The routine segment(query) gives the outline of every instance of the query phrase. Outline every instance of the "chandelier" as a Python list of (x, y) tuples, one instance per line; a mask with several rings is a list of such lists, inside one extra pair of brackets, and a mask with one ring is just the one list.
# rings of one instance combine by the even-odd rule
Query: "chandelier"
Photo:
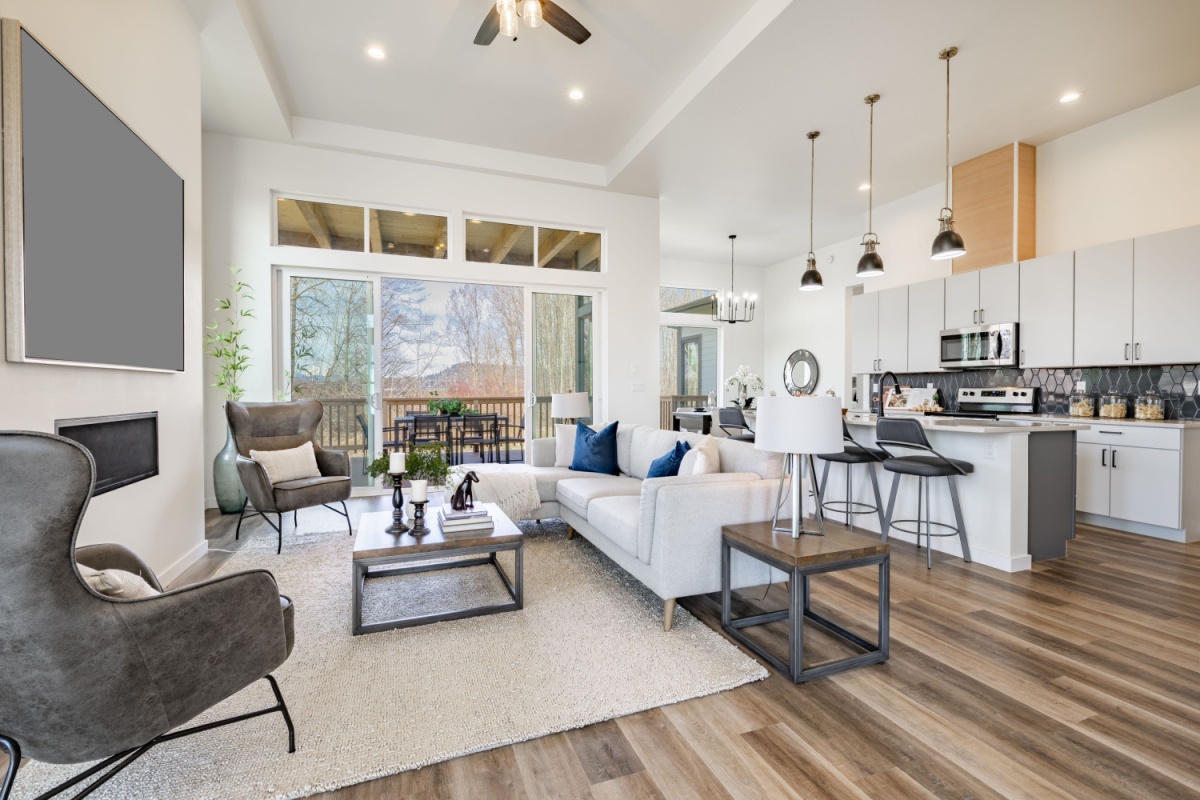
[(745, 292), (740, 299), (734, 294), (734, 244), (737, 235), (730, 235), (731, 249), (731, 283), (728, 295), (723, 296), (718, 291), (713, 303), (712, 321), (733, 324), (740, 322), (748, 322), (753, 320), (756, 306), (756, 296)]

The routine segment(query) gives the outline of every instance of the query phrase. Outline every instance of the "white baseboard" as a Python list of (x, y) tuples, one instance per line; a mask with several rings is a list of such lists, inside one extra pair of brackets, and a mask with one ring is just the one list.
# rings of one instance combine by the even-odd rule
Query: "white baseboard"
[(160, 584), (165, 587), (170, 585), (190, 567), (206, 555), (208, 551), (208, 543), (206, 539), (198, 544), (190, 551), (165, 570), (157, 574)]
[[(973, 562), (1006, 572), (1012, 573), (1031, 570), (1032, 561), (1031, 556), (1027, 554), (1023, 555), (1011, 556), (977, 547), (972, 542), (971, 553)], [(935, 535), (933, 550), (943, 552), (962, 558), (961, 548), (957, 538), (947, 537), (939, 540)], [(896, 539), (914, 544), (916, 543), (916, 536), (893, 529), (888, 539)]]
[(1082, 512), (1077, 512), (1077, 520), (1082, 523), (1155, 538), (1178, 542), (1188, 543), (1200, 539), (1200, 532), (1169, 528)]

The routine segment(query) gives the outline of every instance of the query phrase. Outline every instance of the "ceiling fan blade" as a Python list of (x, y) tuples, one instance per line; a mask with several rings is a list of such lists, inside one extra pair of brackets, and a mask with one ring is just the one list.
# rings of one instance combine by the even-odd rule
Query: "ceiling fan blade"
[(500, 29), (500, 16), (496, 6), (493, 4), (488, 14), (485, 18), (478, 31), (474, 40), (474, 44), (486, 46), (491, 44), (498, 34)]
[(587, 29), (572, 16), (551, 0), (541, 0), (544, 21), (577, 44), (582, 44), (590, 38), (591, 34)]

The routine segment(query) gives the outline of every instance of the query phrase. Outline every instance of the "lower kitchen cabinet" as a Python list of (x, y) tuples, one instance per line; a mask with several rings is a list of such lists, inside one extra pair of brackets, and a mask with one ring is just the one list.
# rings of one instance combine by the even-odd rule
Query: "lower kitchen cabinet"
[(1109, 458), (1111, 479), (1110, 490), (1110, 516), (1170, 528), (1178, 528), (1180, 524), (1180, 452), (1134, 447), (1112, 447)]
[(1109, 448), (1103, 445), (1077, 442), (1076, 507), (1078, 511), (1108, 516), (1110, 515), (1110, 487)]

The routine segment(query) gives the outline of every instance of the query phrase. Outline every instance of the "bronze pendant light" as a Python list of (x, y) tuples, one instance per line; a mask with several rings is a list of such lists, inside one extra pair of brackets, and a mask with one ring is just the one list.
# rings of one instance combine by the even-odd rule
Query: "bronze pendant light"
[(820, 136), (820, 131), (812, 131), (807, 134), (811, 147), (810, 162), (810, 248), (807, 257), (806, 267), (799, 287), (799, 291), (816, 291), (823, 288), (823, 281), (822, 277), (817, 269), (815, 255), (813, 251), (813, 230), (815, 183), (815, 139)]
[(945, 171), (945, 204), (939, 215), (939, 231), (933, 243), (931, 257), (935, 260), (953, 259), (965, 255), (967, 251), (962, 236), (953, 229), (953, 210), (949, 207), (950, 169), (950, 61), (958, 52), (958, 47), (949, 47), (939, 53), (939, 58), (946, 62), (946, 148)]
[(869, 199), (868, 212), (868, 231), (863, 237), (861, 243), (864, 247), (864, 252), (857, 265), (856, 275), (860, 277), (874, 277), (884, 274), (884, 267), (882, 259), (877, 252), (879, 241), (873, 230), (873, 119), (874, 105), (881, 97), (877, 94), (873, 94), (866, 97), (864, 101), (870, 108), (869, 162), (868, 195)]

